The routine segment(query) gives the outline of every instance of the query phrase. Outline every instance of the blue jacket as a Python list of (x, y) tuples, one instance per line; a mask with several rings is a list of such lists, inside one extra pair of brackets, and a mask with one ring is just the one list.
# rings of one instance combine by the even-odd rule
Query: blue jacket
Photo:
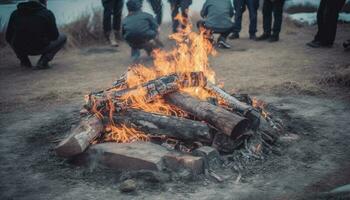
[(122, 31), (123, 37), (127, 40), (134, 40), (141, 39), (146, 36), (149, 35), (150, 32), (155, 33), (157, 32), (158, 26), (157, 22), (151, 14), (141, 11), (137, 11), (125, 17), (122, 22)]
[(205, 22), (205, 26), (212, 29), (227, 30), (232, 28), (234, 24), (233, 25), (232, 19), (234, 12), (233, 6), (231, 2), (231, 0), (206, 0), (206, 1), (203, 6), (201, 11), (201, 15)]

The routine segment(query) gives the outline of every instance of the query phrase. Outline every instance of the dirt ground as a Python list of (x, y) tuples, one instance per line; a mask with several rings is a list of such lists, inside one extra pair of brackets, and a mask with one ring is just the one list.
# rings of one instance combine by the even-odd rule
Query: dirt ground
[[(211, 60), (211, 65), (217, 73), (217, 78), (225, 83), (226, 89), (249, 94), (260, 98), (269, 103), (272, 113), (284, 119), (287, 131), (299, 135), (300, 139), (293, 142), (280, 144), (281, 155), (272, 154), (264, 160), (258, 161), (246, 168), (239, 183), (235, 181), (239, 173), (227, 169), (217, 172), (223, 175), (230, 175), (223, 184), (203, 179), (188, 181), (174, 180), (159, 184), (154, 183), (146, 184), (131, 194), (121, 194), (118, 189), (120, 173), (105, 169), (92, 169), (72, 165), (67, 161), (56, 157), (52, 150), (58, 139), (62, 138), (78, 120), (84, 94), (108, 87), (130, 65), (129, 50), (125, 43), (115, 49), (107, 46), (99, 45), (61, 52), (52, 63), (52, 69), (37, 71), (20, 68), (14, 54), (7, 47), (0, 49), (0, 199), (50, 199), (54, 200), (65, 199), (85, 200), (90, 199), (239, 199), (243, 200), (258, 199), (274, 199), (278, 200), (293, 199), (348, 199), (349, 197), (319, 195), (338, 186), (350, 183), (350, 105), (349, 90), (344, 82), (329, 77), (339, 74), (345, 77), (350, 67), (350, 52), (344, 52), (340, 44), (350, 37), (350, 25), (340, 24), (334, 48), (326, 49), (313, 49), (306, 47), (305, 43), (312, 39), (317, 27), (298, 27), (289, 22), (285, 22), (280, 43), (255, 42), (248, 40), (246, 15), (244, 27), (239, 40), (229, 41), (234, 47), (230, 50), (219, 50), (219, 54)], [(164, 33), (162, 36), (169, 49), (171, 45)], [(171, 26), (165, 25), (161, 30), (169, 30)]]

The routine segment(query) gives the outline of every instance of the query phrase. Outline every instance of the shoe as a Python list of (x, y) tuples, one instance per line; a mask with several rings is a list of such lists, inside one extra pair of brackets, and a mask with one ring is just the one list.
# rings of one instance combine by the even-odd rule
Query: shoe
[(320, 48), (321, 46), (321, 42), (314, 40), (306, 44), (308, 46), (314, 48)]
[(263, 33), (262, 35), (256, 38), (256, 41), (260, 41), (267, 40), (269, 39), (271, 35), (266, 33)]
[(226, 49), (230, 49), (231, 47), (231, 45), (222, 40), (220, 40), (219, 42), (218, 40), (218, 45), (216, 45), (220, 48)]
[(250, 40), (256, 40), (257, 38), (255, 34), (251, 34), (253, 35), (250, 35), (249, 39), (250, 37)]
[(21, 60), (20, 63), (21, 67), (28, 68), (32, 68), (33, 67), (28, 57), (27, 59)]
[(40, 58), (36, 66), (36, 69), (41, 70), (42, 69), (46, 69), (50, 68), (49, 62), (45, 59), (41, 58)]
[(279, 35), (271, 35), (269, 39), (268, 38), (269, 42), (275, 42), (279, 41)]
[(239, 33), (235, 32), (234, 33), (233, 32), (231, 36), (229, 36), (229, 39), (234, 40), (235, 39), (239, 39), (240, 35), (239, 37)]

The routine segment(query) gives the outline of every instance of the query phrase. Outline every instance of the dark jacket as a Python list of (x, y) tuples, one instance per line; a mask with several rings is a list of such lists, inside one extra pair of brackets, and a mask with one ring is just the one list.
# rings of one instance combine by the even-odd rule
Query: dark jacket
[(148, 40), (152, 38), (147, 38), (151, 35), (155, 35), (153, 34), (157, 33), (158, 25), (155, 19), (152, 15), (145, 12), (139, 11), (130, 14), (123, 19), (122, 26), (122, 30), (123, 36), (127, 41), (143, 39)]
[(40, 52), (44, 48), (49, 45), (50, 41), (56, 40), (58, 38), (59, 34), (57, 27), (55, 18), (52, 12), (43, 5), (37, 2), (29, 1), (30, 2), (19, 3), (16, 10), (12, 13), (9, 21), (7, 30), (6, 35), (6, 40), (12, 47), (28, 53)]
[(206, 28), (207, 27), (215, 30), (216, 29), (224, 31), (224, 30), (231, 29), (233, 26), (232, 18), (234, 14), (233, 6), (232, 5), (231, 0), (206, 0), (201, 11), (201, 15), (204, 19)]
[(192, 0), (168, 0), (169, 3), (173, 5), (175, 4), (179, 4), (180, 6), (185, 8), (188, 7), (192, 4)]

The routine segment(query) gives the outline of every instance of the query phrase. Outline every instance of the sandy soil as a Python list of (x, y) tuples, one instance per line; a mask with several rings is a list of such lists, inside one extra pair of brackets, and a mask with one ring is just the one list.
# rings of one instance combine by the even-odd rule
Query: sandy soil
[[(284, 119), (288, 131), (300, 135), (300, 140), (286, 144), (280, 144), (281, 155), (272, 155), (263, 161), (256, 161), (245, 170), (241, 182), (235, 183), (237, 173), (229, 169), (218, 171), (221, 175), (231, 175), (224, 183), (219, 184), (214, 181), (201, 179), (190, 181), (171, 181), (159, 184), (144, 184), (137, 192), (130, 195), (121, 194), (118, 189), (119, 173), (104, 169), (90, 169), (71, 165), (68, 161), (57, 158), (52, 150), (58, 139), (62, 138), (77, 121), (84, 94), (108, 87), (130, 64), (128, 46), (123, 42), (120, 48), (114, 49), (106, 46), (96, 45), (77, 50), (67, 50), (59, 54), (52, 64), (52, 69), (40, 71), (20, 68), (12, 52), (7, 47), (0, 50), (0, 163), (0, 199), (152, 199), (327, 199), (332, 197), (313, 196), (316, 194), (350, 182), (350, 175), (348, 171), (350, 164), (350, 121), (349, 89), (334, 82), (325, 83), (324, 78), (343, 71), (350, 71), (350, 52), (344, 52), (340, 43), (349, 37), (350, 25), (339, 25), (337, 39), (333, 49), (311, 49), (305, 46), (315, 32), (315, 27), (297, 27), (289, 22), (285, 23), (280, 42), (272, 44), (264, 42), (254, 42), (247, 39), (246, 21), (239, 40), (231, 41), (233, 50), (219, 50), (219, 54), (210, 61), (217, 74), (218, 79), (224, 81), (226, 89), (255, 95), (269, 103), (273, 113)], [(166, 41), (168, 49), (172, 42)], [(169, 30), (169, 26), (164, 26), (163, 30)]]

